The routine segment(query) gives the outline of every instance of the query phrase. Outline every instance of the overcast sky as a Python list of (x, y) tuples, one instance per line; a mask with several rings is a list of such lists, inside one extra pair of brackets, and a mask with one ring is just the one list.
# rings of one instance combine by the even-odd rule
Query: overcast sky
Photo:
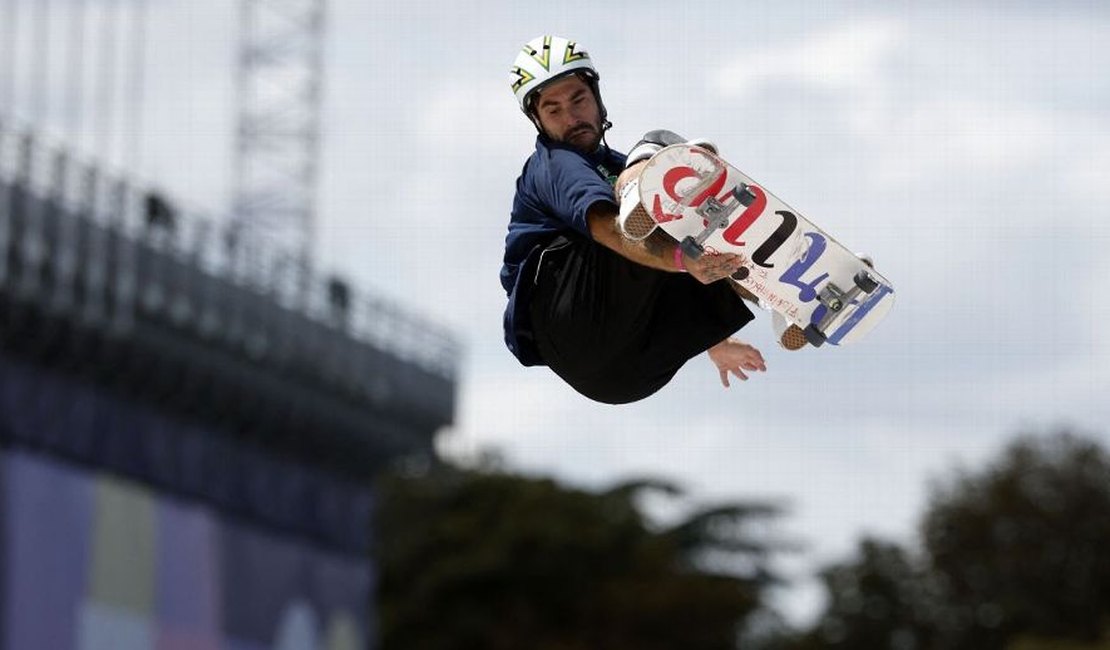
[[(809, 542), (809, 552), (789, 565), (796, 576), (846, 554), (864, 532), (908, 542), (926, 502), (928, 482), (959, 462), (972, 466), (998, 451), (1013, 434), (1066, 424), (1110, 441), (1110, 342), (1099, 331), (1110, 311), (1110, 9), (1100, 2), (842, 2), (607, 2), (568, 0), (556, 3), (330, 0), (319, 256), (321, 263), (450, 327), (465, 344), (457, 425), (444, 434), (444, 448), (461, 455), (493, 445), (516, 467), (592, 486), (643, 473), (678, 479), (697, 500), (770, 497), (790, 504), (781, 532)], [(601, 73), (603, 97), (615, 125), (607, 140), (625, 149), (651, 127), (714, 139), (725, 157), (850, 247), (870, 253), (899, 294), (892, 314), (867, 340), (847, 348), (785, 352), (774, 346), (766, 313), (739, 334), (763, 350), (769, 371), (725, 391), (706, 357), (691, 361), (670, 386), (642, 403), (618, 407), (591, 404), (544, 369), (522, 369), (502, 344), (501, 315), (505, 299), (497, 278), (515, 177), (533, 146), (534, 130), (513, 102), (507, 70), (522, 43), (545, 32), (573, 38), (590, 52)], [(141, 155), (143, 175), (202, 207), (224, 207), (229, 191), (236, 8), (214, 0), (150, 0), (150, 53)], [(782, 603), (796, 621), (813, 614), (819, 591), (803, 582)]]

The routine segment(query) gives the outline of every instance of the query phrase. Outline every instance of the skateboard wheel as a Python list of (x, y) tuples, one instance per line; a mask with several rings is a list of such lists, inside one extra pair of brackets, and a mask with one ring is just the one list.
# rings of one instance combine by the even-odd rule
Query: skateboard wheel
[(854, 279), (856, 286), (860, 288), (865, 293), (871, 293), (878, 288), (879, 284), (866, 270), (861, 270), (855, 275)]
[(805, 337), (808, 343), (815, 347), (819, 347), (823, 345), (827, 339), (826, 335), (819, 330), (815, 324), (809, 324), (804, 330)]
[(680, 246), (683, 253), (691, 259), (697, 259), (701, 257), (704, 252), (704, 247), (696, 241), (693, 237), (687, 236), (681, 241)]
[(755, 201), (756, 197), (754, 193), (750, 189), (748, 185), (742, 183), (734, 188), (732, 193), (742, 206), (748, 207)]
[(741, 267), (735, 272), (731, 275), (732, 279), (739, 281), (745, 280), (750, 274), (750, 270), (746, 267)]

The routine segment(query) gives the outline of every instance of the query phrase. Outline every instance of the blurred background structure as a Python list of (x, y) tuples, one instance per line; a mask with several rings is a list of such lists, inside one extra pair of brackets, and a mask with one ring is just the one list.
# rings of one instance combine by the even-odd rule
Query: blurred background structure
[(241, 36), (237, 75), (239, 108), (235, 155), (235, 184), (232, 211), (236, 226), (244, 230), (246, 242), (263, 242), (299, 251), (301, 259), (308, 260), (313, 250), (320, 138), (325, 14), (325, 0), (241, 0)]
[[(313, 191), (323, 3), (243, 1), (242, 104), (235, 213), (223, 219), (197, 214), (187, 202), (140, 181), (144, 58), (156, 54), (145, 42), (145, 0), (0, 0), (0, 518), (0, 644), (1, 648), (364, 648), (373, 645), (373, 494), (371, 482), (381, 469), (400, 460), (430, 460), (434, 434), (454, 418), (459, 344), (444, 330), (318, 269), (310, 258)], [(306, 69), (276, 70), (301, 39), (309, 40)], [(250, 89), (269, 83), (270, 103)], [(285, 88), (294, 96), (285, 107), (277, 103)]]

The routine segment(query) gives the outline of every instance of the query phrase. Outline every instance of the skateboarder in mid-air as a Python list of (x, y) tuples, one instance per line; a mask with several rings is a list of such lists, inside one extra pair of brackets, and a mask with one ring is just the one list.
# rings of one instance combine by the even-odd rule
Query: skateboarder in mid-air
[(598, 402), (618, 404), (642, 400), (666, 385), (686, 361), (707, 350), (724, 386), (729, 386), (729, 374), (746, 381), (749, 372), (766, 371), (764, 359), (756, 348), (730, 336), (754, 318), (730, 277), (745, 261), (737, 254), (705, 255), (692, 259), (664, 235), (635, 241), (624, 236), (618, 225), (619, 207), (613, 184), (622, 184), (655, 152), (682, 139), (667, 131), (651, 131), (625, 156), (607, 145), (604, 132), (611, 126), (599, 90), (599, 75), (586, 51), (564, 37), (544, 36), (531, 40), (517, 56), (511, 70), (513, 91), (523, 112), (537, 128), (536, 146), (517, 181), (500, 277), (509, 299), (504, 318), (506, 344), (523, 365), (547, 365), (579, 393)]

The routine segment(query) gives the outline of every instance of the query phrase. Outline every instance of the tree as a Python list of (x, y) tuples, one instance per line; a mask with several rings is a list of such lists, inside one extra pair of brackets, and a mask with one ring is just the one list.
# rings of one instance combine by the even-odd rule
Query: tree
[[(520, 476), (500, 471), (443, 469), (420, 477), (390, 476), (381, 483), (378, 538), (380, 623), (383, 650), (453, 648), (566, 650), (593, 648), (650, 650), (655, 648), (734, 649), (739, 628), (763, 603), (764, 589), (776, 579), (766, 565), (773, 547), (749, 526), (778, 516), (779, 509), (769, 504), (737, 503), (703, 509), (669, 528), (654, 526), (636, 504), (645, 490), (677, 495), (677, 487), (661, 481), (633, 481), (599, 493), (567, 488), (551, 480)], [(739, 574), (710, 570), (708, 564), (720, 564), (723, 557), (742, 561), (747, 570)]]
[(1021, 637), (1007, 646), (1007, 650), (1110, 650), (1110, 639), (1092, 644), (1072, 641), (1066, 641), (1033, 637)]
[(822, 648), (844, 648), (854, 650), (916, 650), (933, 647), (936, 635), (937, 598), (931, 578), (916, 559), (896, 544), (865, 538), (859, 544), (857, 558), (828, 567), (820, 574), (829, 598), (818, 624), (789, 647), (799, 650)]
[(944, 587), (953, 644), (968, 648), (1002, 647), (1022, 634), (1087, 642), (1098, 641), (1110, 620), (1110, 460), (1096, 443), (1065, 432), (1047, 438), (1021, 437), (995, 462), (979, 473), (959, 472), (947, 484), (936, 487), (922, 525), (923, 543), (933, 571)]
[(1004, 650), (1095, 649), (1110, 645), (1110, 545), (1110, 459), (1095, 442), (1066, 433), (1045, 437), (1020, 436), (993, 462), (978, 471), (958, 470), (934, 484), (920, 528), (919, 551), (908, 551), (892, 544), (863, 539), (856, 559), (828, 567), (822, 574), (829, 602), (814, 628), (783, 646), (796, 650), (826, 648), (932, 650)]

